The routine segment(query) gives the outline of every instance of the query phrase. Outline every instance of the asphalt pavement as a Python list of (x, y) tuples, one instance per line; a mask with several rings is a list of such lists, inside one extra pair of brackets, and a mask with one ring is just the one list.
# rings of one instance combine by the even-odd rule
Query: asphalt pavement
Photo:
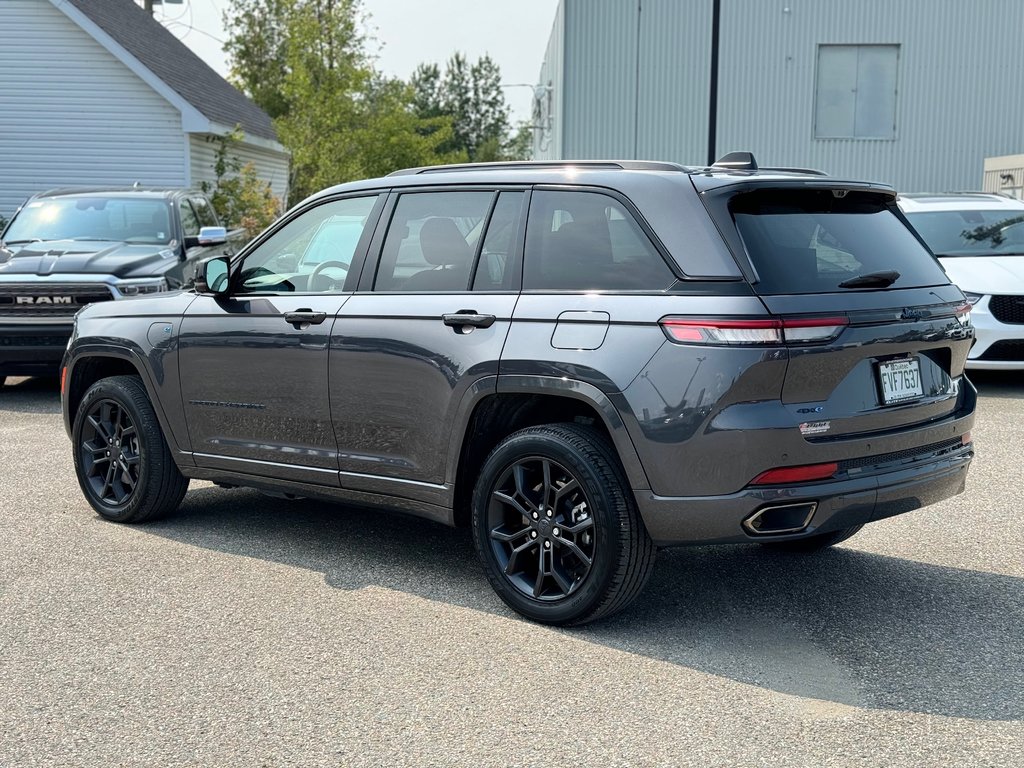
[(978, 453), (963, 496), (868, 527), (843, 545), (815, 556), (777, 554), (754, 546), (663, 550), (650, 585), (632, 608), (605, 622), (574, 630), (544, 628), (516, 617), (491, 593), (466, 533), (412, 518), (305, 501), (286, 501), (194, 482), (178, 515), (142, 527), (109, 524), (92, 513), (77, 487), (54, 382), (16, 379), (0, 390), (0, 766), (656, 766), (1024, 766), (1024, 375), (975, 376), (982, 395), (974, 435)]

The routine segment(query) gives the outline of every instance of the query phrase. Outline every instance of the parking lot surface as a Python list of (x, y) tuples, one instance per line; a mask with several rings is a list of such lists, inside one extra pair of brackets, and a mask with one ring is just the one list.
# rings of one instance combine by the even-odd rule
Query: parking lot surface
[(982, 395), (974, 435), (978, 452), (965, 495), (868, 527), (844, 545), (814, 556), (783, 555), (751, 546), (663, 550), (647, 590), (624, 614), (578, 630), (547, 629), (515, 617), (490, 590), (465, 532), (406, 517), (305, 501), (285, 501), (195, 482), (177, 516), (135, 528), (104, 522), (89, 509), (76, 484), (54, 382), (16, 379), (0, 390), (0, 766), (384, 765), (1017, 766), (1024, 764), (1024, 468), (1024, 387), (1018, 374), (975, 376)]

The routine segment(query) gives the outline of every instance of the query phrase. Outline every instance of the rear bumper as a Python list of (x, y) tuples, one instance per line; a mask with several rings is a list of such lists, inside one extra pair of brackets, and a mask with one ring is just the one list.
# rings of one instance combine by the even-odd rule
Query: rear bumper
[[(974, 455), (973, 446), (969, 445), (937, 460), (916, 463), (904, 469), (853, 479), (800, 486), (748, 489), (727, 496), (683, 498), (658, 496), (649, 491), (636, 491), (637, 502), (650, 535), (659, 546), (690, 544), (739, 543), (794, 540), (874, 521), (911, 511), (957, 495), (964, 490), (968, 468)], [(806, 527), (798, 533), (775, 535), (750, 535), (742, 523), (764, 507), (814, 502), (817, 506)]]
[(30, 376), (35, 375), (54, 376), (59, 373), (60, 363), (73, 329), (73, 323), (70, 317), (67, 324), (52, 324), (29, 326), (22, 324), (12, 325), (0, 324), (0, 376)]

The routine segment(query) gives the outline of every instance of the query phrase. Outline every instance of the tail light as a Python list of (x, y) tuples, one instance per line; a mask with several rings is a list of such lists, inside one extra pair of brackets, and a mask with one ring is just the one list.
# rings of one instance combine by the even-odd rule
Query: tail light
[(680, 317), (666, 317), (659, 322), (670, 340), (681, 343), (713, 345), (776, 345), (826, 342), (836, 338), (850, 322), (846, 316), (751, 319), (696, 319)]

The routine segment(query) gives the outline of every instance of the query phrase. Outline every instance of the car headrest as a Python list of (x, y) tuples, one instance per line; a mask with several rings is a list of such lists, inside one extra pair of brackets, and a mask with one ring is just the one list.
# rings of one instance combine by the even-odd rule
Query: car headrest
[(437, 266), (468, 265), (472, 259), (472, 251), (465, 239), (452, 219), (439, 217), (434, 217), (427, 220), (422, 226), (419, 237), (421, 250), (424, 258), (428, 263)]

